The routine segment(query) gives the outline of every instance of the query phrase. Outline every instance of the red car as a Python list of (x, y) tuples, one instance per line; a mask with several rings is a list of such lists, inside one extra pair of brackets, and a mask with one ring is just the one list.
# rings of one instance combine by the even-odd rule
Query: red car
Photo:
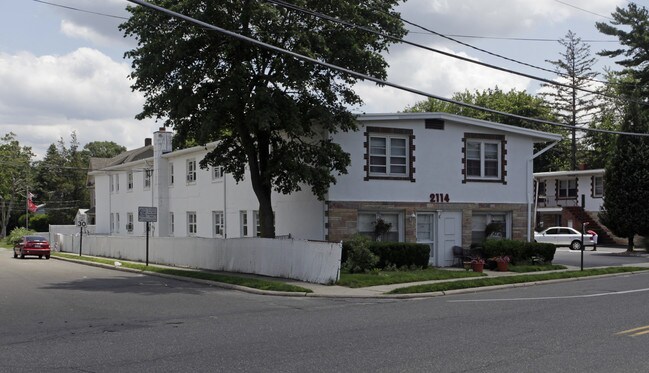
[(39, 236), (27, 235), (29, 236), (23, 236), (20, 242), (14, 246), (13, 251), (14, 258), (21, 257), (19, 258), (24, 259), (26, 255), (32, 255), (37, 256), (40, 258), (44, 257), (49, 260), (50, 256), (50, 246), (48, 241), (45, 237)]

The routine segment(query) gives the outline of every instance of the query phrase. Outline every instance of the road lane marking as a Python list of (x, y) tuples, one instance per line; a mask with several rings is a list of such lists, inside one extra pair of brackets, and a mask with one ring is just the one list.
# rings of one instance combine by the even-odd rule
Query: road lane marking
[(625, 335), (633, 337), (642, 335), (649, 334), (649, 326), (641, 326), (643, 327), (639, 327), (631, 329), (626, 330), (616, 333), (616, 335)]
[(648, 292), (649, 288), (645, 288), (641, 289), (629, 290), (622, 291), (601, 293), (581, 295), (562, 296), (542, 297), (514, 298), (503, 298), (481, 299), (450, 300), (446, 301), (451, 303), (474, 302), (494, 302), (517, 301), (544, 300), (569, 299), (587, 298), (607, 296), (617, 295), (621, 295), (633, 293), (644, 292)]

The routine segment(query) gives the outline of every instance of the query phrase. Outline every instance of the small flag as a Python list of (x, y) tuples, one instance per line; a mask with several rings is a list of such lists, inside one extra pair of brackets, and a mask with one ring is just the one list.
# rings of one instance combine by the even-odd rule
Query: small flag
[(31, 199), (29, 199), (28, 202), (28, 211), (33, 213), (37, 211), (38, 207), (37, 205), (33, 203)]

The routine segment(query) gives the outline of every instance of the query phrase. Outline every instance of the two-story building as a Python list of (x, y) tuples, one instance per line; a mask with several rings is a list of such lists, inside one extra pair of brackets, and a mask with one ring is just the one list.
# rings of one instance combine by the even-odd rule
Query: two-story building
[(540, 230), (552, 226), (565, 226), (572, 227), (578, 230), (582, 230), (584, 222), (588, 224), (588, 228), (597, 232), (599, 236), (599, 243), (613, 243), (617, 240), (607, 228), (599, 223), (598, 214), (602, 209), (605, 192), (604, 177), (605, 169), (583, 169), (571, 171), (539, 172), (534, 174), (536, 201), (536, 229)]
[[(288, 195), (273, 194), (277, 235), (317, 240), (339, 241), (358, 233), (374, 236), (375, 223), (380, 219), (391, 225), (384, 238), (388, 240), (425, 243), (431, 246), (431, 265), (442, 266), (452, 265), (452, 246), (469, 246), (484, 240), (485, 228), (491, 222), (500, 223), (504, 237), (519, 239), (531, 239), (534, 213), (533, 159), (562, 138), (558, 135), (443, 113), (399, 113), (358, 115), (359, 131), (328, 134), (352, 157), (348, 173), (337, 177), (337, 183), (331, 186), (324, 201), (317, 200), (306, 185), (302, 191)], [(96, 195), (96, 233), (119, 235), (144, 235), (144, 224), (137, 222), (137, 206), (153, 206), (158, 208), (158, 222), (153, 225), (156, 236), (185, 236), (230, 238), (255, 236), (258, 231), (258, 203), (248, 180), (237, 183), (219, 167), (200, 169), (198, 163), (214, 144), (175, 151), (171, 149), (171, 133), (162, 129), (154, 134), (151, 157), (122, 161), (108, 162), (106, 167), (90, 172)], [(536, 143), (548, 144), (544, 150), (534, 153)]]

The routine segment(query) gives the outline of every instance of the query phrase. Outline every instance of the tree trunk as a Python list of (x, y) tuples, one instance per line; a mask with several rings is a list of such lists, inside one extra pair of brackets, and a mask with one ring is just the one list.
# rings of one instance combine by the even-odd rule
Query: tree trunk
[(630, 235), (628, 238), (627, 248), (627, 252), (633, 252), (634, 248), (634, 239), (635, 235)]

